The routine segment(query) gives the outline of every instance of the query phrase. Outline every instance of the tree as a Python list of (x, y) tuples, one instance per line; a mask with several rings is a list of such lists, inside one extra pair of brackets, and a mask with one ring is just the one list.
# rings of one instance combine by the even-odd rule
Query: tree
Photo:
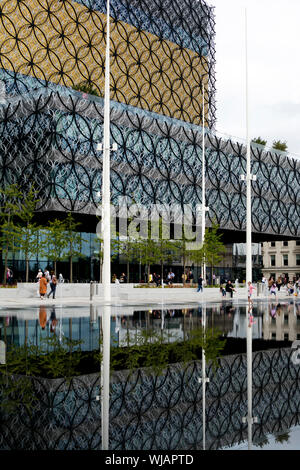
[(204, 247), (202, 245), (202, 247), (196, 250), (191, 250), (188, 252), (188, 256), (190, 260), (198, 266), (202, 267), (204, 263), (205, 257)]
[(204, 241), (202, 249), (203, 251), (203, 258), (205, 261), (206, 265), (210, 265), (213, 273), (213, 267), (219, 264), (223, 258), (224, 254), (226, 251), (225, 245), (221, 242), (222, 234), (218, 233), (219, 226), (214, 222), (211, 228), (206, 228)]
[(48, 256), (48, 258), (52, 260), (54, 264), (54, 271), (56, 275), (57, 261), (62, 261), (66, 256), (65, 251), (68, 246), (68, 241), (66, 238), (66, 225), (65, 221), (61, 221), (57, 219), (53, 220), (55, 221), (50, 221), (45, 233), (45, 240), (41, 244), (42, 252)]
[(155, 236), (154, 240), (156, 244), (156, 250), (157, 260), (156, 262), (160, 263), (161, 269), (161, 280), (163, 280), (164, 272), (164, 267), (165, 263), (171, 263), (177, 251), (177, 247), (173, 240), (166, 238), (169, 234), (169, 229), (168, 224), (164, 224), (162, 217), (160, 217), (156, 220), (151, 220), (151, 235)]
[(279, 140), (277, 142), (276, 139), (273, 143), (273, 144), (272, 148), (276, 150), (279, 150), (283, 152), (287, 152), (288, 147), (287, 145), (287, 141), (283, 142)]
[[(96, 250), (93, 253), (98, 254), (100, 269), (99, 276), (99, 280), (100, 284), (102, 281), (102, 277), (103, 257), (103, 238), (102, 238), (97, 235), (96, 234), (94, 241), (95, 246)], [(114, 239), (111, 239), (111, 261), (112, 261), (117, 258), (119, 254), (120, 244), (122, 243), (118, 238), (116, 239), (112, 238)]]
[(25, 199), (21, 205), (21, 213), (20, 217), (24, 225), (17, 226), (17, 235), (18, 233), (17, 241), (19, 249), (24, 252), (26, 267), (26, 272), (25, 279), (27, 283), (29, 279), (29, 261), (30, 257), (38, 252), (38, 246), (39, 226), (32, 222), (32, 221), (38, 200), (36, 199), (37, 193), (32, 185)]
[(127, 281), (129, 284), (130, 280), (130, 263), (134, 261), (137, 257), (138, 250), (137, 249), (137, 240), (128, 236), (127, 238), (119, 239), (118, 241), (119, 253), (124, 259), (126, 263), (127, 267)]
[(72, 86), (73, 89), (77, 91), (80, 91), (87, 94), (92, 95), (100, 96), (98, 90), (93, 87), (92, 84), (87, 81), (85, 81), (78, 84)]
[(151, 265), (154, 264), (158, 263), (160, 258), (159, 257), (160, 253), (157, 242), (149, 237), (146, 239), (140, 239), (137, 244), (137, 253), (138, 253), (140, 257), (141, 263), (147, 266), (147, 270), (148, 280), (149, 278), (151, 267)]
[(69, 260), (69, 271), (70, 283), (74, 282), (73, 281), (73, 261), (74, 257), (79, 257), (84, 255), (81, 252), (81, 248), (83, 240), (82, 240), (81, 235), (77, 230), (81, 223), (75, 222), (74, 218), (70, 212), (69, 213), (64, 221), (65, 229), (65, 240), (67, 248), (65, 255)]
[(20, 219), (22, 210), (20, 202), (22, 195), (21, 191), (16, 184), (12, 184), (3, 189), (0, 189), (1, 206), (0, 207), (0, 223), (1, 235), (0, 240), (2, 253), (4, 256), (4, 265), (3, 284), (6, 284), (6, 273), (8, 266), (8, 257), (9, 251), (14, 251), (16, 247), (16, 241), (18, 237), (18, 232), (16, 223), (16, 219)]
[(176, 240), (173, 245), (175, 249), (176, 254), (180, 256), (182, 260), (183, 266), (183, 285), (185, 285), (186, 281), (185, 277), (186, 269), (186, 264), (189, 257), (191, 251), (189, 250), (188, 249), (187, 243), (190, 243), (190, 240), (187, 240), (183, 233), (183, 236), (181, 240)]
[(264, 146), (266, 146), (267, 142), (266, 140), (261, 139), (261, 137), (257, 137), (257, 138), (252, 139), (251, 143), (258, 144)]

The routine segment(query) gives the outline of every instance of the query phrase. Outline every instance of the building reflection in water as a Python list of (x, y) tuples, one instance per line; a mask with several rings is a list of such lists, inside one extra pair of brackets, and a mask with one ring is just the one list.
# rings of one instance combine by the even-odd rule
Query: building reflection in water
[[(55, 335), (61, 340), (63, 336), (76, 340), (82, 340), (82, 350), (102, 349), (103, 355), (100, 378), (100, 394), (102, 417), (102, 442), (104, 450), (109, 448), (109, 429), (111, 417), (109, 413), (110, 374), (109, 345), (117, 346), (134, 343), (142, 330), (161, 330), (167, 333), (165, 337), (167, 341), (183, 340), (189, 336), (189, 332), (202, 326), (205, 334), (206, 328), (216, 329), (229, 337), (247, 338), (247, 383), (247, 399), (241, 402), (241, 412), (240, 416), (241, 432), (248, 431), (247, 439), (248, 449), (252, 448), (257, 439), (262, 443), (264, 427), (263, 418), (269, 408), (260, 408), (265, 402), (252, 402), (257, 393), (261, 391), (260, 385), (252, 384), (252, 365), (256, 375), (258, 366), (252, 359), (252, 339), (257, 338), (294, 341), (300, 337), (300, 304), (295, 299), (282, 302), (265, 301), (249, 306), (246, 302), (224, 301), (217, 304), (204, 304), (183, 308), (144, 308), (113, 306), (106, 312), (99, 306), (93, 305), (77, 308), (48, 306), (43, 305), (37, 309), (3, 309), (0, 318), (0, 339), (8, 346), (13, 343), (21, 345), (29, 341), (38, 345), (43, 338)], [(198, 379), (202, 386), (202, 448), (205, 449), (212, 445), (211, 438), (213, 417), (208, 413), (213, 399), (209, 385), (209, 371), (206, 367), (205, 351), (202, 351), (202, 371)], [(282, 388), (282, 384), (273, 383), (269, 386)], [(223, 416), (231, 422), (232, 416)], [(103, 343), (98, 341), (103, 333)], [(227, 403), (225, 394), (223, 400)]]
[[(224, 301), (214, 305), (210, 304), (194, 306), (187, 308), (146, 308), (112, 307), (111, 330), (112, 346), (121, 346), (128, 342), (134, 344), (137, 337), (142, 330), (164, 330), (167, 342), (184, 340), (189, 332), (202, 326), (203, 316), (203, 307), (206, 311), (206, 327), (217, 330), (228, 337), (247, 338), (247, 324), (248, 320), (247, 305), (241, 302), (233, 301)], [(57, 307), (44, 305), (39, 308), (29, 309), (1, 309), (0, 314), (0, 340), (4, 341), (9, 348), (10, 344), (21, 345), (29, 341), (38, 346), (43, 338), (55, 334), (59, 336), (60, 340), (65, 336), (71, 339), (82, 341), (82, 350), (93, 350), (98, 348), (100, 327), (99, 318), (101, 307), (93, 305), (85, 307)], [(282, 341), (294, 341), (300, 338), (300, 303), (295, 300), (289, 300), (280, 302), (268, 301), (255, 303), (253, 307), (253, 315), (255, 319), (253, 326), (253, 339), (264, 339)]]

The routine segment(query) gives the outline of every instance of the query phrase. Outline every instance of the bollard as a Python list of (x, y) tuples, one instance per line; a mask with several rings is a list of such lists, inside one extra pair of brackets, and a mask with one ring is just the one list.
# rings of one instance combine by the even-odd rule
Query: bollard
[(90, 281), (90, 300), (94, 299), (93, 298), (94, 292), (94, 281)]
[(257, 296), (260, 296), (262, 293), (262, 288), (263, 284), (259, 282), (257, 282)]
[(0, 364), (6, 364), (6, 344), (5, 342), (1, 340), (0, 343)]

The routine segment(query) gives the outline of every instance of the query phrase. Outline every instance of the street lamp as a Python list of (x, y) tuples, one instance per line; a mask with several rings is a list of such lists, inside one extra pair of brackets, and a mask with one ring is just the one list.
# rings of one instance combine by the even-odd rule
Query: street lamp
[[(205, 159), (205, 94), (204, 79), (203, 75), (202, 82), (202, 215), (202, 223), (201, 221), (202, 235), (201, 239), (202, 241), (202, 246), (203, 248), (205, 237), (205, 224), (206, 212), (210, 209), (206, 206), (205, 191), (205, 168), (206, 164)], [(202, 267), (203, 286), (205, 286), (206, 278), (206, 264), (204, 259)]]
[[(251, 187), (252, 181), (256, 181), (256, 176), (251, 174), (251, 152), (249, 136), (249, 115), (248, 92), (248, 66), (247, 21), (247, 9), (245, 9), (245, 52), (246, 74), (246, 128), (247, 150), (247, 174), (241, 176), (242, 181), (246, 181), (247, 202), (246, 203), (246, 296), (248, 296), (248, 282), (252, 282), (252, 229), (251, 206)], [(247, 342), (247, 394), (248, 412), (247, 416), (242, 419), (243, 423), (248, 423), (248, 447), (250, 451), (252, 448), (252, 425), (257, 422), (257, 418), (252, 416), (253, 412), (252, 407), (252, 372), (252, 342), (253, 334), (252, 330), (253, 320), (252, 303), (250, 298), (248, 309)]]
[[(101, 367), (101, 403), (102, 425), (102, 450), (109, 450), (109, 394), (110, 386), (109, 382), (110, 378), (110, 339), (111, 317), (111, 308), (110, 304), (111, 298), (111, 260), (110, 251), (111, 239), (110, 220), (111, 216), (110, 211), (110, 117), (110, 2), (107, 0), (107, 20), (106, 43), (105, 74), (104, 113), (103, 136), (103, 146), (101, 143), (97, 145), (97, 150), (103, 151), (102, 193), (102, 223), (103, 251), (102, 282), (103, 288), (104, 306), (102, 320), (103, 341), (102, 350), (103, 353)], [(116, 143), (112, 149), (116, 151)]]
[(252, 237), (251, 196), (251, 187), (252, 181), (256, 181), (256, 175), (251, 175), (251, 152), (249, 134), (249, 114), (248, 91), (248, 57), (247, 24), (247, 9), (245, 9), (245, 54), (246, 76), (246, 142), (247, 146), (246, 167), (246, 175), (241, 175), (241, 180), (246, 182), (246, 297), (247, 295), (247, 291), (248, 281), (252, 282)]
[(111, 265), (110, 246), (111, 242), (110, 219), (110, 150), (116, 151), (118, 146), (114, 143), (110, 148), (110, 1), (107, 0), (107, 20), (106, 43), (105, 72), (104, 112), (103, 135), (103, 144), (99, 143), (96, 150), (103, 151), (102, 193), (102, 224), (103, 246), (103, 264), (102, 268), (103, 272), (102, 280), (104, 301), (109, 302), (111, 299)]

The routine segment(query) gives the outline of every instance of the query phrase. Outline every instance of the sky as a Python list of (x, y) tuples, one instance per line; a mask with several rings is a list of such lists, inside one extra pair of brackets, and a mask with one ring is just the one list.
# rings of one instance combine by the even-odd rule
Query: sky
[(260, 137), (267, 141), (267, 146), (272, 146), (274, 140), (287, 141), (288, 152), (300, 155), (300, 24), (300, 0), (207, 0), (208, 4), (215, 7), (216, 33), (216, 80), (217, 119), (216, 128), (219, 132), (242, 139), (246, 138), (246, 91), (245, 31), (245, 10), (247, 8), (248, 54), (249, 138)]

